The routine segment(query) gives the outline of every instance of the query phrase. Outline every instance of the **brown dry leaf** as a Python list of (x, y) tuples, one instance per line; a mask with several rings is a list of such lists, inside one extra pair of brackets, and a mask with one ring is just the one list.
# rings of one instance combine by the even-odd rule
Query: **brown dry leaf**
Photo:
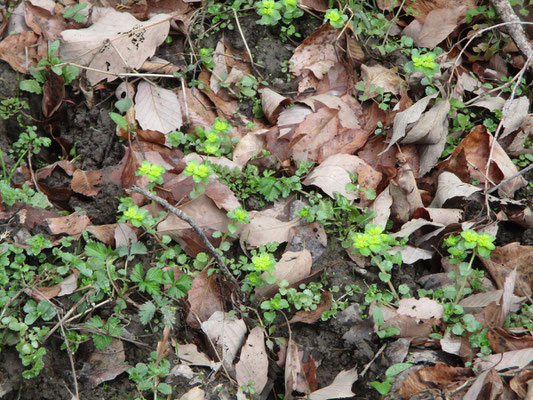
[[(217, 207), (214, 201), (204, 194), (178, 208), (188, 215), (196, 223), (208, 238), (216, 231), (225, 232), (230, 221), (225, 212)], [(205, 245), (190, 226), (190, 225), (173, 214), (169, 214), (169, 216), (158, 225), (157, 229), (158, 235), (169, 235), (180, 244), (187, 254), (194, 257), (200, 252), (206, 251)]]
[(93, 235), (100, 241), (108, 245), (113, 246), (115, 245), (114, 238), (115, 232), (117, 224), (109, 224), (105, 225), (101, 225), (95, 226), (96, 225), (91, 225), (86, 228), (87, 232), (91, 233)]
[(176, 94), (172, 91), (144, 81), (141, 81), (138, 85), (135, 100), (135, 112), (136, 118), (140, 125), (145, 130), (153, 130), (166, 134), (180, 129), (182, 125), (181, 104)]
[(245, 343), (242, 348), (239, 361), (235, 366), (237, 383), (241, 386), (247, 386), (250, 380), (255, 381), (254, 389), (258, 394), (262, 392), (268, 381), (268, 372), (269, 362), (265, 347), (265, 341), (262, 327), (257, 326), (251, 330)]
[(327, 235), (322, 225), (318, 223), (309, 223), (311, 224), (302, 225), (291, 228), (287, 245), (286, 250), (293, 251), (300, 251), (306, 248), (311, 253), (313, 261), (316, 261), (323, 254), (326, 249), (327, 243)]
[[(290, 142), (290, 154), (295, 163), (314, 161), (320, 163), (329, 156), (340, 153), (351, 154), (363, 147), (371, 133), (360, 125), (360, 119), (363, 119), (362, 107), (354, 98), (349, 96), (339, 97), (323, 93), (300, 101), (309, 106), (313, 112), (306, 115), (304, 120), (294, 129)], [(280, 137), (282, 132), (280, 123)], [(303, 118), (300, 114), (297, 118)]]
[(304, 40), (295, 50), (290, 60), (291, 67), (291, 71), (294, 75), (299, 76), (306, 70), (311, 71), (318, 80), (322, 79), (332, 66), (339, 62), (334, 43), (338, 33), (336, 29), (327, 24), (323, 24), (320, 28)]
[(326, 12), (328, 8), (328, 4), (327, 0), (300, 0), (300, 4), (304, 6), (312, 9), (319, 12)]
[[(281, 258), (276, 264), (275, 269), (272, 273), (278, 283), (285, 280), (291, 285), (309, 276), (312, 264), (312, 258), (311, 253), (305, 249), (299, 252), (293, 252), (289, 251), (284, 253)], [(267, 298), (273, 295), (279, 288), (279, 284), (275, 283), (256, 289), (256, 295)]]
[(383, 91), (388, 93), (399, 94), (402, 87), (406, 85), (405, 81), (399, 76), (395, 70), (386, 68), (381, 65), (377, 64), (372, 66), (361, 65), (361, 77), (364, 82), (365, 86), (364, 94), (370, 98), (375, 98), (378, 94), (375, 88), (383, 89)]
[[(132, 69), (138, 69), (149, 57), (153, 56), (157, 47), (164, 41), (168, 34), (170, 25), (170, 16), (165, 14), (158, 14), (146, 21), (139, 21), (130, 14), (119, 12), (110, 7), (102, 8), (95, 7), (92, 11), (92, 17), (93, 25), (88, 28), (75, 30), (66, 30), (61, 33), (63, 43), (60, 50), (62, 60), (70, 61), (99, 70), (107, 72), (103, 73), (90, 70), (86, 73), (88, 81), (93, 85), (106, 78), (108, 82), (117, 78), (116, 74), (128, 72)], [(123, 60), (127, 60), (127, 66)]]
[(117, 248), (121, 246), (126, 246), (128, 247), (137, 242), (137, 235), (134, 229), (130, 225), (120, 222), (116, 224), (116, 228), (114, 233), (115, 245)]
[(392, 205), (390, 209), (391, 216), (402, 222), (408, 221), (416, 210), (423, 206), (421, 195), (412, 168), (402, 155), (399, 159), (401, 166), (396, 178), (390, 182), (389, 187), (390, 194), (392, 198)]
[(86, 230), (91, 223), (89, 217), (85, 214), (80, 215), (78, 212), (76, 212), (68, 216), (53, 218), (48, 218), (45, 220), (51, 232), (55, 234), (65, 233), (72, 236), (81, 234), (82, 231)]
[(513, 100), (506, 114), (502, 118), (502, 123), (504, 129), (499, 138), (500, 140), (512, 133), (514, 131), (520, 128), (522, 124), (528, 115), (529, 107), (530, 104), (528, 98), (524, 96), (517, 98)]
[(198, 351), (197, 346), (193, 344), (178, 344), (176, 348), (177, 357), (181, 360), (185, 361), (188, 365), (197, 366), (205, 366), (210, 368), (214, 370), (218, 370), (220, 363), (215, 362), (210, 359), (207, 355), (203, 353)]
[(363, 160), (356, 156), (345, 154), (336, 154), (328, 157), (318, 166), (312, 171), (302, 183), (305, 185), (313, 185), (318, 187), (331, 197), (334, 198), (334, 193), (337, 192), (350, 200), (359, 199), (359, 193), (350, 193), (346, 192), (346, 184), (351, 183), (350, 174), (358, 174), (357, 182), (362, 189), (376, 189), (382, 178), (381, 173), (375, 170)]
[(36, 66), (39, 61), (44, 58), (47, 58), (46, 50), (47, 49), (40, 45), (41, 39), (34, 32), (28, 31), (16, 33), (7, 36), (0, 44), (0, 58), (8, 63), (15, 70), (24, 74), (28, 73), (30, 67)]
[(181, 400), (204, 400), (205, 398), (205, 391), (199, 387), (197, 386), (191, 389), (183, 395), (180, 399)]
[(418, 261), (423, 260), (428, 260), (432, 258), (434, 251), (418, 248), (407, 244), (404, 248), (399, 246), (394, 247), (390, 250), (391, 254), (400, 253), (402, 256), (402, 264), (413, 264)]
[(216, 274), (212, 274), (208, 277), (207, 269), (205, 269), (193, 279), (191, 288), (188, 292), (188, 301), (190, 308), (186, 321), (188, 325), (194, 328), (200, 328), (200, 323), (209, 319), (216, 311), (223, 311), (223, 302)]
[(416, 19), (411, 22), (409, 26), (405, 28), (402, 34), (413, 38), (415, 45), (419, 47), (433, 48), (448, 37), (458, 26), (461, 21), (464, 17), (466, 12), (466, 8), (463, 6), (455, 8), (441, 8), (433, 10), (425, 17), (423, 25)]
[(393, 199), (390, 192), (390, 184), (378, 195), (372, 204), (369, 208), (368, 212), (375, 212), (376, 216), (371, 219), (368, 223), (377, 225), (381, 226), (385, 228), (390, 216)]
[(516, 267), (517, 272), (516, 285), (514, 291), (515, 295), (520, 296), (531, 296), (533, 292), (533, 246), (523, 246), (516, 242), (501, 247), (497, 247), (492, 251), (490, 260), (482, 258), (482, 262), (490, 273), (499, 289), (503, 289), (505, 280)]
[(293, 339), (289, 338), (286, 355), (285, 364), (285, 394), (284, 399), (290, 400), (294, 399), (292, 392), (295, 391), (302, 393), (306, 395), (319, 388), (316, 376), (316, 366), (312, 356), (307, 348), (298, 345)]
[(234, 359), (244, 343), (247, 330), (246, 325), (242, 319), (238, 319), (235, 315), (230, 315), (221, 311), (215, 311), (206, 322), (202, 322), (201, 327), (202, 331), (207, 335), (217, 348), (217, 353), (222, 359), (223, 363), (227, 369), (231, 368)]
[(83, 364), (81, 371), (79, 372), (78, 379), (84, 382), (83, 390), (92, 389), (104, 382), (112, 380), (119, 375), (131, 367), (130, 365), (125, 363), (125, 353), (123, 343), (120, 339), (112, 338), (111, 344), (104, 349), (100, 350), (96, 349)]
[(355, 395), (352, 391), (352, 385), (358, 378), (358, 374), (355, 368), (348, 370), (343, 370), (336, 376), (331, 384), (309, 394), (308, 399), (311, 400), (326, 400), (344, 398), (351, 397)]
[(436, 387), (443, 391), (446, 389), (451, 389), (460, 386), (463, 382), (473, 375), (472, 369), (449, 366), (438, 361), (433, 367), (427, 367), (411, 372), (404, 381), (398, 393), (405, 398), (409, 398), (422, 391), (423, 390)]
[(43, 86), (43, 97), (41, 106), (43, 114), (46, 118), (51, 118), (63, 103), (65, 92), (64, 77), (53, 72), (48, 66), (45, 73), (46, 75), (46, 81)]
[(252, 157), (260, 154), (265, 145), (265, 139), (264, 135), (266, 132), (266, 130), (262, 129), (260, 130), (247, 133), (237, 144), (233, 152), (233, 162), (242, 170), (247, 163)]
[(63, 280), (62, 282), (49, 287), (39, 287), (34, 289), (29, 287), (23, 291), (37, 301), (49, 300), (56, 297), (60, 297), (71, 294), (77, 289), (77, 279), (79, 275), (79, 271), (74, 269), (74, 272)]
[(487, 338), (490, 342), (490, 347), (494, 353), (503, 353), (509, 351), (520, 350), (529, 348), (533, 348), (533, 337), (528, 335), (514, 336), (509, 333), (504, 329), (500, 327), (489, 327), (487, 333)]
[(420, 23), (424, 23), (429, 13), (434, 10), (448, 8), (455, 9), (462, 6), (465, 7), (465, 11), (471, 8), (476, 8), (478, 0), (420, 0), (408, 4), (404, 4), (403, 8), (406, 12), (408, 8), (412, 14)]
[(320, 302), (315, 310), (307, 311), (302, 310), (295, 313), (295, 315), (288, 322), (292, 324), (299, 322), (308, 324), (312, 324), (321, 319), (322, 313), (329, 310), (332, 304), (332, 296), (330, 292), (322, 292)]
[(405, 315), (414, 318), (418, 320), (424, 320), (432, 318), (441, 319), (444, 311), (443, 306), (439, 303), (426, 297), (417, 299), (413, 298), (407, 298), (399, 300), (399, 306), (396, 312), (400, 315)]
[(191, 127), (197, 126), (202, 128), (207, 131), (209, 130), (214, 123), (217, 115), (210, 105), (210, 102), (207, 96), (195, 88), (182, 87), (178, 92), (178, 96), (180, 103), (184, 105), (187, 104), (187, 107), (182, 107), (182, 118), (189, 123)]
[(99, 170), (87, 171), (83, 171), (79, 169), (75, 169), (71, 182), (71, 186), (73, 191), (84, 195), (90, 197), (96, 196), (100, 191), (102, 187), (98, 187), (101, 182), (102, 172)]
[(286, 222), (281, 221), (274, 217), (268, 215), (263, 211), (259, 212), (253, 210), (250, 214), (250, 224), (244, 225), (240, 233), (241, 247), (253, 248), (255, 248), (272, 242), (283, 243), (288, 240), (291, 228), (299, 225), (301, 222), (300, 218), (296, 218), (290, 221)]
[(24, 15), (26, 24), (38, 35), (42, 35), (48, 41), (52, 42), (60, 38), (60, 34), (67, 26), (67, 21), (62, 16), (54, 15), (53, 10), (48, 10), (30, 2), (29, 0), (24, 2)]
[(463, 214), (463, 210), (459, 209), (436, 208), (424, 207), (415, 211), (412, 218), (423, 218), (429, 221), (435, 222), (447, 225), (458, 223), (462, 220)]
[(477, 192), (482, 190), (470, 184), (464, 183), (455, 175), (453, 173), (445, 171), (439, 174), (437, 191), (435, 195), (434, 199), (430, 205), (430, 207), (439, 208), (445, 204), (447, 200), (454, 198), (467, 198)]
[(531, 399), (533, 392), (533, 370), (526, 370), (521, 371), (510, 380), (509, 385), (514, 392), (518, 395), (520, 399)]
[(432, 318), (422, 320), (401, 314), (396, 310), (390, 309), (386, 307), (378, 307), (382, 310), (384, 318), (384, 324), (378, 329), (397, 328), (399, 332), (396, 337), (406, 338), (417, 337), (425, 337), (433, 332), (433, 326), (439, 323), (439, 320)]
[(492, 354), (482, 359), (478, 358), (474, 359), (474, 364), (475, 368), (483, 369), (493, 368), (499, 371), (509, 369), (515, 369), (519, 370), (528, 366), (533, 360), (533, 347), (523, 349), (505, 352), (503, 353)]
[(286, 106), (290, 104), (290, 100), (283, 96), (268, 88), (264, 88), (261, 94), (261, 102), (263, 111), (268, 121), (272, 124), (276, 124), (279, 115), (283, 110), (283, 106)]
[[(467, 172), (470, 178), (485, 182), (485, 176), (486, 166), (492, 144), (494, 139), (484, 126), (476, 126), (460, 143), (454, 150), (449, 159), (442, 163), (443, 167), (447, 169), (446, 165), (452, 166), (455, 158), (464, 157), (466, 161)], [(497, 141), (495, 144), (488, 176), (493, 183), (497, 184), (501, 181), (514, 175), (518, 172), (517, 168)], [(516, 190), (526, 185), (527, 181), (522, 176), (518, 176), (505, 184), (499, 190), (499, 196), (512, 197)], [(457, 174), (459, 172), (451, 171)]]

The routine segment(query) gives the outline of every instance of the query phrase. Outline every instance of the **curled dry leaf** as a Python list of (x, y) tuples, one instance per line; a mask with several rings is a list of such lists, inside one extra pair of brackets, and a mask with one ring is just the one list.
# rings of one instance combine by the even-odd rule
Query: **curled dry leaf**
[(439, 175), (437, 191), (430, 207), (439, 208), (445, 204), (447, 200), (454, 198), (466, 198), (475, 193), (482, 190), (470, 184), (463, 183), (457, 176), (450, 172), (443, 172)]
[(283, 109), (283, 106), (286, 106), (290, 104), (290, 100), (283, 96), (268, 88), (264, 88), (261, 97), (261, 102), (263, 111), (266, 117), (271, 124), (275, 124), (277, 121), (279, 115)]
[(318, 384), (316, 376), (316, 366), (312, 355), (308, 349), (302, 346), (299, 346), (293, 339), (289, 338), (286, 355), (285, 366), (285, 395), (284, 399), (290, 400), (294, 399), (293, 391), (295, 391), (306, 394), (306, 395), (318, 388)]
[(30, 31), (23, 31), (25, 32), (16, 33), (9, 35), (0, 43), (0, 58), (8, 63), (15, 70), (24, 74), (28, 73), (29, 67), (35, 66), (40, 60), (47, 57), (46, 48), (38, 45), (41, 41), (38, 35)]
[(236, 146), (233, 152), (233, 162), (242, 170), (247, 163), (252, 157), (260, 154), (265, 144), (265, 139), (264, 135), (267, 130), (260, 130), (247, 133), (239, 142)]
[(49, 300), (56, 297), (60, 297), (71, 294), (77, 289), (77, 279), (79, 275), (79, 271), (75, 269), (72, 274), (67, 277), (60, 283), (47, 287), (42, 286), (35, 289), (29, 287), (23, 291), (30, 296), (35, 300), (39, 302), (45, 300)]
[(247, 386), (250, 380), (255, 381), (254, 389), (258, 394), (262, 392), (268, 381), (268, 370), (269, 362), (265, 347), (264, 336), (262, 327), (256, 327), (251, 330), (245, 343), (242, 348), (239, 361), (235, 366), (237, 383), (241, 386)]
[[(62, 59), (91, 67), (93, 70), (87, 70), (87, 78), (92, 86), (104, 79), (111, 81), (117, 78), (117, 74), (140, 68), (146, 59), (154, 55), (156, 48), (164, 41), (168, 34), (170, 25), (170, 16), (165, 14), (158, 14), (146, 21), (140, 21), (128, 13), (119, 12), (110, 7), (102, 8), (94, 7), (92, 15), (93, 25), (88, 28), (75, 30), (66, 30), (61, 33), (63, 43), (60, 50)], [(123, 61), (127, 59), (127, 64)]]
[(96, 196), (100, 192), (101, 188), (97, 187), (101, 182), (102, 172), (98, 170), (90, 171), (83, 171), (79, 169), (75, 169), (71, 182), (71, 186), (73, 191), (84, 195), (90, 197)]
[(152, 130), (166, 134), (174, 130), (178, 130), (182, 125), (181, 107), (180, 102), (177, 96), (173, 91), (159, 87), (145, 81), (141, 81), (138, 86), (135, 98), (135, 108), (136, 118), (143, 129)]

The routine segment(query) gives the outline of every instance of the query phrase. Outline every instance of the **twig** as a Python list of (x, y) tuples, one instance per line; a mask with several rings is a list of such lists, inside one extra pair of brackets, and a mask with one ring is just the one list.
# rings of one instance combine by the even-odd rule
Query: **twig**
[[(516, 81), (514, 85), (510, 96), (507, 100), (502, 110), (502, 115), (500, 121), (494, 134), (492, 143), (486, 165), (485, 174), (488, 177), (490, 165), (496, 144), (502, 129), (504, 123), (507, 118), (511, 105), (516, 95), (516, 91), (527, 68), (533, 58), (533, 51), (529, 54), (527, 59), (519, 73)], [(488, 193), (488, 181), (486, 178), (485, 183), (485, 193)], [(489, 213), (488, 202), (487, 196), (485, 196), (485, 202), (487, 206), (487, 213)]]
[(524, 29), (520, 24), (516, 24), (516, 22), (521, 22), (519, 18), (515, 13), (508, 0), (491, 0), (492, 4), (504, 22), (514, 22), (507, 27), (507, 31), (521, 52), (529, 59), (533, 54), (533, 47), (527, 38)]
[(238, 285), (238, 282), (231, 272), (225, 264), (220, 254), (216, 250), (202, 231), (194, 221), (185, 213), (181, 210), (171, 205), (167, 201), (143, 188), (134, 185), (131, 189), (127, 190), (128, 193), (139, 193), (156, 202), (174, 214), (179, 218), (188, 223), (199, 236), (207, 248), (210, 254), (214, 257), (227, 279)]
[(60, 318), (60, 326), (63, 338), (66, 346), (67, 352), (71, 366), (73, 377), (75, 393), (75, 398), (76, 400), (80, 400), (78, 383), (74, 360), (73, 357), (72, 351), (70, 348), (69, 340), (67, 339), (65, 330)]
[(259, 76), (263, 81), (264, 79), (260, 72), (255, 68), (253, 56), (250, 50), (242, 30), (241, 27), (237, 13), (237, 12), (234, 7), (232, 9), (237, 26), (238, 29), (246, 49), (250, 60), (251, 65), (254, 70)]
[(533, 169), (533, 164), (530, 164), (530, 165), (523, 169), (519, 171), (510, 177), (509, 177), (502, 181), (497, 185), (487, 191), (487, 194), (490, 194), (499, 189), (499, 188), (515, 178), (524, 174), (529, 171)]
[(383, 352), (387, 345), (388, 344), (384, 344), (378, 351), (374, 356), (371, 361), (367, 364), (366, 365), (360, 375), (361, 378), (364, 377), (364, 376), (370, 367), (375, 361), (379, 355)]

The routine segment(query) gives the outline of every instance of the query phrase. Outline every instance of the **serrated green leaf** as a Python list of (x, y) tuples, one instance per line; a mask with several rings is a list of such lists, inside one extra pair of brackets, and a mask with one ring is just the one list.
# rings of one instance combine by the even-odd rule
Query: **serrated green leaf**
[(139, 318), (142, 324), (145, 325), (149, 323), (153, 318), (155, 314), (156, 310), (156, 306), (150, 301), (148, 301), (141, 306), (139, 310)]
[(19, 87), (22, 90), (32, 93), (38, 94), (42, 94), (42, 90), (41, 86), (37, 80), (33, 79), (28, 79), (30, 80), (24, 80), (20, 82)]

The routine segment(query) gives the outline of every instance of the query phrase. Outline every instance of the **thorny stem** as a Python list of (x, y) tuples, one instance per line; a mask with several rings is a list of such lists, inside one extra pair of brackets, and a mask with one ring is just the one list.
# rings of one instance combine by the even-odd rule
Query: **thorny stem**
[(225, 264), (223, 259), (207, 238), (200, 228), (198, 226), (188, 215), (178, 208), (174, 207), (165, 200), (143, 188), (135, 186), (126, 191), (142, 194), (151, 200), (156, 202), (174, 214), (179, 218), (188, 223), (198, 235), (207, 248), (210, 254), (214, 257), (226, 278), (234, 283), (238, 286), (238, 282)]
[[(388, 274), (381, 265), (379, 261), (375, 255), (373, 254), (371, 254), (371, 258), (378, 267), (382, 273), (387, 274)], [(396, 300), (400, 300), (400, 298), (398, 294), (391, 281), (389, 280), (387, 283)]]

